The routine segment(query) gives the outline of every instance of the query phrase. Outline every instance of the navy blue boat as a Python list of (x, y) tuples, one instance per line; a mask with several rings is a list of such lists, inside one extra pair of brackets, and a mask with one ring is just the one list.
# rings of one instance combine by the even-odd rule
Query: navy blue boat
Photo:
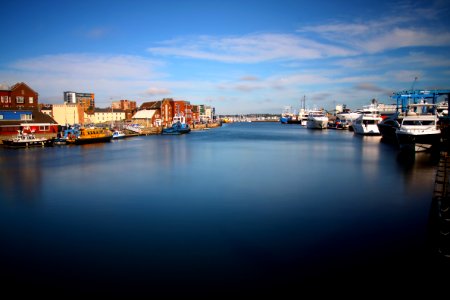
[(163, 129), (161, 134), (166, 135), (175, 135), (186, 134), (190, 132), (191, 130), (191, 129), (188, 124), (183, 123), (179, 122), (175, 122), (171, 127), (165, 128)]

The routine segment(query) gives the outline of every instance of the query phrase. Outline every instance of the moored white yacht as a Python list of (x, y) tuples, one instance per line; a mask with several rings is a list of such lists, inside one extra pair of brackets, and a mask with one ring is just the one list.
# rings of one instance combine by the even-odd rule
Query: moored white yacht
[(300, 121), (300, 125), (305, 126), (307, 125), (307, 123), (309, 112), (308, 110), (301, 108), (303, 109), (300, 109), (299, 115), (298, 117)]
[(354, 120), (360, 116), (361, 115), (357, 112), (353, 112), (347, 109), (341, 112), (336, 113), (336, 117), (343, 121), (345, 121), (349, 124), (351, 124)]
[(352, 123), (353, 130), (355, 134), (364, 135), (381, 135), (378, 127), (378, 123), (382, 121), (381, 115), (380, 115), (376, 105), (372, 104), (371, 105), (363, 106), (363, 109), (357, 110), (359, 117), (355, 119)]
[(383, 141), (389, 141), (387, 142), (397, 143), (396, 131), (400, 126), (401, 121), (404, 115), (398, 112), (397, 112), (392, 115), (384, 118), (383, 119), (383, 120), (377, 124), (379, 130), (382, 137)]
[(325, 129), (327, 128), (329, 119), (328, 118), (322, 110), (310, 110), (308, 114), (307, 122), (306, 127), (312, 129)]
[(439, 118), (436, 112), (436, 104), (420, 103), (418, 104), (411, 104), (408, 106), (408, 110), (402, 120), (400, 126), (396, 131), (397, 139), (401, 149), (407, 147), (414, 150), (416, 152), (429, 150), (440, 143), (441, 137), (441, 131), (438, 126), (438, 122)]

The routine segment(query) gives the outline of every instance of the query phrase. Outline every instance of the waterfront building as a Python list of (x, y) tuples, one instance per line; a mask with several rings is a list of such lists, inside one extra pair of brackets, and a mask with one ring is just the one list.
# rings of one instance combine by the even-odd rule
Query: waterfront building
[(50, 134), (48, 135), (56, 134), (58, 130), (58, 125), (52, 117), (41, 112), (36, 109), (22, 109), (18, 110), (12, 109), (0, 109), (0, 139), (9, 138), (13, 135), (16, 135), (20, 131), (24, 130), (26, 132), (38, 134)]
[(0, 109), (6, 108), (7, 109), (38, 109), (38, 93), (35, 91), (24, 82), (19, 82), (10, 87), (4, 86), (0, 86)]
[(112, 108), (115, 110), (123, 110), (125, 113), (125, 119), (127, 120), (131, 120), (133, 115), (137, 112), (137, 106), (136, 101), (128, 100), (120, 100), (118, 101), (113, 101), (112, 104)]
[(204, 105), (200, 105), (200, 120), (203, 122), (210, 122), (215, 120), (215, 108), (210, 106)]
[(141, 125), (149, 127), (150, 126), (160, 126), (168, 122), (169, 118), (173, 117), (172, 114), (172, 110), (171, 99), (162, 99), (164, 100), (156, 101), (144, 102), (140, 107), (139, 111), (138, 111), (133, 115), (132, 120), (133, 122), (142, 123)]
[(147, 128), (152, 127), (158, 127), (162, 125), (162, 121), (160, 113), (158, 109), (144, 109), (138, 111), (133, 115), (132, 119), (132, 123), (141, 125), (142, 126)]
[(112, 124), (116, 122), (121, 122), (125, 120), (126, 119), (126, 115), (124, 110), (120, 109), (108, 108), (95, 108), (94, 113), (84, 113), (84, 118), (86, 123), (95, 124), (106, 123), (110, 123)]
[(121, 100), (117, 101), (113, 101), (112, 104), (113, 109), (132, 110), (136, 110), (137, 106), (136, 105), (136, 101), (128, 100)]
[(65, 91), (67, 92), (64, 92), (64, 103), (71, 104), (80, 104), (83, 109), (84, 112), (93, 111), (95, 107), (95, 97), (94, 93), (81, 93), (69, 91)]
[(53, 117), (52, 110), (52, 105), (50, 104), (39, 104), (39, 111), (52, 117)]
[(85, 124), (83, 107), (78, 103), (71, 104), (66, 103), (62, 104), (52, 104), (52, 114), (54, 119), (58, 124), (63, 125), (70, 125), (72, 126), (76, 124), (83, 125)]
[(200, 106), (198, 105), (192, 105), (191, 107), (192, 119), (192, 123), (194, 123), (195, 124), (200, 122)]
[(181, 100), (175, 100), (174, 99), (173, 104), (174, 117), (184, 119), (187, 124), (192, 124), (192, 107), (189, 101)]

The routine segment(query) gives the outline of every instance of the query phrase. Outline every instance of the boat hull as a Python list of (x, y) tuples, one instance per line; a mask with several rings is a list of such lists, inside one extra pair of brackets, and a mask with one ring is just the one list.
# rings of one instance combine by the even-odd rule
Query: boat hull
[(378, 129), (383, 139), (388, 141), (395, 142), (397, 141), (396, 130), (400, 127), (398, 126), (397, 126), (389, 124), (380, 123), (376, 126), (378, 126)]
[(177, 122), (179, 123), (174, 123), (171, 127), (165, 128), (162, 130), (161, 134), (164, 135), (177, 135), (186, 134), (191, 132), (191, 130), (190, 126), (184, 123), (183, 123)]
[(288, 124), (302, 124), (302, 120), (298, 119), (292, 119), (288, 121)]
[(353, 124), (353, 130), (355, 134), (364, 135), (370, 135), (377, 136), (381, 135), (381, 134), (377, 125), (375, 124), (367, 125), (357, 124)]
[(288, 124), (288, 123), (290, 119), (290, 118), (285, 117), (281, 117), (280, 120), (281, 123), (284, 124)]
[(22, 148), (35, 147), (46, 147), (53, 146), (54, 142), (54, 139), (45, 139), (47, 140), (29, 141), (24, 141), (4, 140), (2, 144), (8, 147)]
[(431, 149), (434, 147), (439, 145), (441, 140), (441, 135), (439, 130), (433, 133), (421, 134), (415, 134), (401, 131), (397, 130), (396, 135), (400, 148), (408, 148), (413, 149), (417, 152), (426, 151)]
[(83, 138), (78, 138), (74, 140), (67, 140), (67, 143), (70, 144), (81, 145), (85, 144), (98, 143), (110, 142), (112, 138), (112, 136), (106, 136), (104, 137)]
[(112, 139), (115, 140), (120, 139), (124, 139), (126, 136), (127, 138), (126, 134), (121, 133), (119, 134), (113, 134)]
[(326, 129), (328, 125), (328, 123), (327, 121), (317, 120), (308, 120), (306, 126), (309, 129)]
[(173, 130), (170, 128), (166, 128), (168, 129), (163, 129), (161, 134), (164, 135), (177, 135), (186, 134), (190, 132), (192, 130), (190, 129), (177, 130)]

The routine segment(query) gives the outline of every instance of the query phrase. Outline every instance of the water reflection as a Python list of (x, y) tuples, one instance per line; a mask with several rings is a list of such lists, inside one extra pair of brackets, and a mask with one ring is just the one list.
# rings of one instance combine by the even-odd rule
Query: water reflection
[(41, 148), (11, 149), (3, 148), (5, 149), (0, 149), (0, 165), (2, 166), (0, 169), (0, 191), (2, 191), (2, 199), (6, 202), (12, 202), (19, 201), (23, 203), (32, 203), (39, 200), (41, 196), (41, 187), (45, 179), (42, 174), (40, 166), (41, 163), (39, 158), (42, 152), (47, 149)]
[[(424, 278), (408, 265), (412, 259), (422, 262), (421, 252), (424, 242), (431, 192), (434, 166), (418, 157), (412, 165), (398, 161), (394, 149), (374, 138), (356, 137), (351, 131), (314, 131), (295, 125), (241, 123), (182, 136), (147, 136), (99, 145), (47, 148), (31, 152), (1, 150), (1, 190), (12, 189), (9, 202), (19, 202), (31, 195), (15, 182), (25, 177), (31, 192), (40, 196), (32, 213), (25, 208), (11, 209), (4, 200), (0, 201), (0, 240), (9, 247), (1, 248), (0, 259), (5, 271), (23, 280), (22, 274), (27, 274), (26, 284), (42, 275), (41, 283), (58, 281), (69, 290), (75, 281), (80, 286), (92, 285), (105, 290), (127, 289), (133, 285), (135, 291), (175, 285), (189, 290), (223, 288), (233, 290), (283, 286), (291, 288), (295, 285), (323, 282), (334, 277), (357, 281), (359, 277), (370, 278), (372, 270), (380, 270), (392, 281), (398, 273), (405, 278)], [(29, 264), (40, 267), (30, 269)]]

